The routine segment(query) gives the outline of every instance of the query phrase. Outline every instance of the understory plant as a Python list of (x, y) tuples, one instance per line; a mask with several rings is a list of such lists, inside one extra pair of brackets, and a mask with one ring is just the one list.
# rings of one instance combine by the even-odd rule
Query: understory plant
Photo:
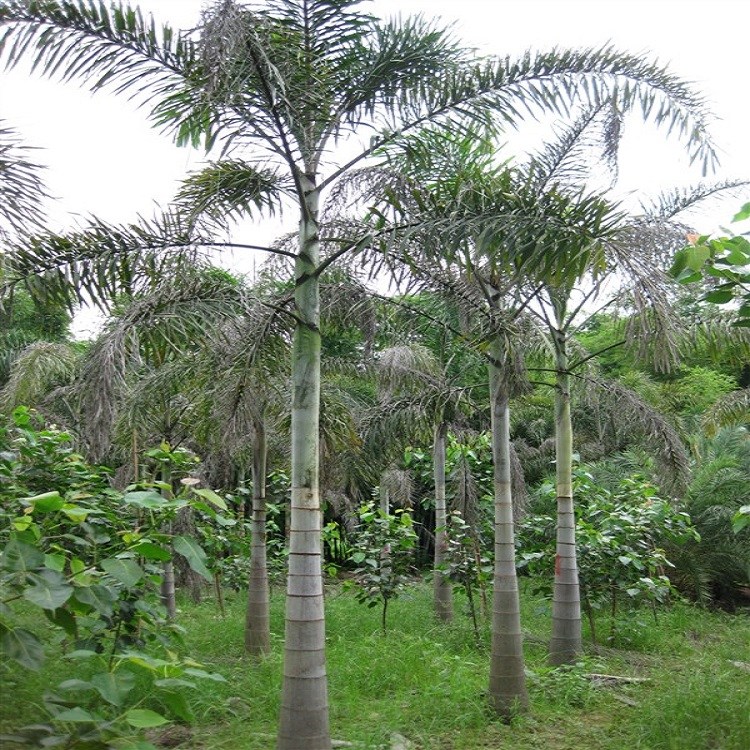
[[(592, 640), (597, 641), (594, 612), (609, 607), (612, 625), (608, 640), (614, 642), (617, 637), (615, 626), (618, 607), (621, 603), (648, 603), (656, 614), (656, 605), (666, 603), (674, 590), (668, 574), (673, 565), (664, 552), (667, 546), (682, 545), (699, 537), (688, 514), (675, 508), (672, 504), (657, 495), (657, 489), (638, 474), (622, 478), (617, 488), (612, 491), (598, 485), (591, 474), (582, 467), (574, 471), (574, 491), (580, 499), (575, 533), (578, 540), (578, 562), (582, 604), (590, 625)], [(552, 594), (552, 574), (556, 563), (554, 541), (555, 518), (552, 514), (543, 512), (527, 516), (519, 526), (518, 542), (520, 550), (518, 567), (533, 577), (535, 590), (548, 596)], [(539, 490), (539, 503), (550, 505), (554, 498), (554, 486), (545, 483)]]
[[(28, 670), (39, 671), (50, 653), (71, 662), (77, 676), (45, 692), (41, 701), (48, 718), (3, 738), (3, 742), (41, 747), (121, 748), (124, 737), (177, 720), (189, 723), (193, 717), (185, 693), (199, 679), (224, 679), (202, 669), (199, 663), (179, 656), (181, 629), (168, 621), (159, 598), (163, 563), (172, 560), (173, 550), (182, 554), (193, 569), (208, 578), (205, 553), (192, 537), (168, 535), (163, 530), (175, 512), (192, 504), (202, 512), (211, 512), (211, 495), (188, 484), (169, 500), (154, 487), (121, 493), (110, 488), (105, 469), (87, 464), (71, 447), (71, 436), (53, 427), (39, 426), (33, 413), (21, 406), (14, 413), (12, 426), (0, 429), (0, 632), (1, 670), (11, 670), (11, 661)], [(139, 740), (140, 750), (153, 746)]]
[(387, 610), (390, 601), (396, 598), (403, 589), (413, 571), (411, 566), (412, 552), (417, 538), (410, 515), (399, 508), (391, 515), (375, 507), (374, 503), (368, 503), (361, 508), (359, 515), (360, 526), (349, 559), (358, 566), (354, 571), (353, 583), (357, 600), (371, 608), (381, 606), (381, 625), (383, 633), (387, 633)]
[(445, 569), (449, 578), (457, 588), (465, 593), (476, 642), (480, 642), (476, 597), (478, 593), (483, 602), (486, 598), (486, 590), (493, 573), (493, 561), (482, 551), (479, 541), (459, 512), (453, 511), (448, 518), (446, 559)]

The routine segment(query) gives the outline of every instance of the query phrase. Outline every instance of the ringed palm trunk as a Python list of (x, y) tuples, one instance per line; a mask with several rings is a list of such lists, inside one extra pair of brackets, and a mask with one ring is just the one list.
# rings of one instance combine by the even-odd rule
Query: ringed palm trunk
[(434, 566), (433, 570), (435, 611), (439, 620), (447, 622), (453, 619), (452, 590), (449, 579), (441, 567), (445, 561), (447, 546), (446, 474), (445, 470), (447, 425), (441, 422), (434, 429), (433, 460), (435, 495), (435, 523)]
[(552, 636), (550, 646), (550, 662), (554, 665), (574, 663), (582, 650), (580, 593), (576, 555), (575, 522), (572, 485), (572, 428), (570, 402), (570, 392), (565, 332), (560, 327), (553, 332), (556, 363), (555, 416), (557, 514), (556, 549), (552, 617)]
[[(498, 715), (507, 718), (528, 708), (528, 696), (526, 686), (518, 584), (516, 571), (514, 525), (511, 482), (510, 437), (508, 395), (499, 369), (494, 362), (489, 365), (494, 492), (494, 561), (489, 696), (491, 706)], [(499, 347), (492, 348), (492, 355), (499, 363)]]
[(270, 652), (269, 584), (268, 579), (266, 537), (266, 471), (267, 451), (265, 427), (262, 416), (254, 422), (255, 437), (253, 449), (253, 465), (252, 482), (253, 486), (251, 536), (251, 552), (248, 595), (245, 629), (245, 651), (252, 655), (262, 655)]
[(318, 216), (319, 196), (311, 179), (301, 176), (305, 193), (300, 224), (300, 247), (295, 270), (296, 280), (295, 297), (297, 321), (293, 344), (292, 385), (292, 469), (291, 514), (286, 605), (284, 663), (281, 709), (277, 750), (330, 750), (322, 573), (321, 515), (319, 497), (319, 416), (321, 343), (319, 323), (319, 283), (315, 274), (319, 260)]

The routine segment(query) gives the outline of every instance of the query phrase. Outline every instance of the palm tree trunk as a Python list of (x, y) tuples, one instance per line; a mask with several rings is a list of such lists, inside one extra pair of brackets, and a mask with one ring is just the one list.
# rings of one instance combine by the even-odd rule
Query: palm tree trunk
[(291, 517), (286, 606), (284, 664), (281, 710), (277, 750), (330, 750), (331, 745), (329, 732), (322, 563), (321, 517), (319, 495), (319, 418), (321, 341), (319, 323), (319, 282), (315, 274), (319, 260), (318, 213), (319, 196), (311, 179), (300, 176), (305, 193), (300, 224), (300, 251), (297, 257), (295, 298), (297, 321), (294, 334), (292, 374), (292, 466)]
[(447, 622), (453, 619), (452, 590), (448, 577), (441, 568), (444, 563), (447, 546), (446, 474), (445, 464), (446, 458), (446, 446), (447, 426), (444, 422), (436, 425), (434, 433), (433, 456), (435, 495), (435, 535), (433, 577), (434, 583), (434, 601), (436, 614), (439, 620)]
[(248, 595), (245, 628), (245, 651), (253, 656), (270, 653), (270, 600), (267, 561), (266, 536), (266, 471), (267, 449), (265, 427), (262, 415), (255, 421), (254, 430), (252, 485), (253, 485), (251, 536), (251, 552)]
[(572, 431), (569, 377), (567, 369), (566, 333), (559, 328), (553, 332), (556, 363), (555, 420), (557, 508), (556, 550), (552, 618), (552, 636), (550, 646), (550, 662), (554, 665), (575, 663), (582, 650), (582, 636), (580, 594), (576, 557), (575, 522), (572, 487)]
[(517, 712), (528, 708), (528, 696), (526, 687), (519, 596), (515, 559), (515, 546), (511, 478), (509, 414), (507, 391), (502, 380), (502, 374), (496, 363), (500, 361), (498, 345), (491, 352), (496, 361), (489, 364), (493, 466), (494, 472), (494, 507), (495, 527), (491, 654), (489, 686), (490, 703), (494, 711), (505, 719)]
[[(174, 563), (171, 559), (163, 564), (163, 573), (160, 591), (160, 598), (166, 610), (167, 620), (171, 622), (176, 619), (176, 599), (175, 580)], [(171, 487), (171, 469), (164, 467), (161, 472), (161, 480), (164, 485)], [(163, 494), (167, 500), (172, 500), (172, 493), (168, 490), (163, 490)], [(172, 525), (170, 521), (165, 531), (171, 535), (173, 531)]]

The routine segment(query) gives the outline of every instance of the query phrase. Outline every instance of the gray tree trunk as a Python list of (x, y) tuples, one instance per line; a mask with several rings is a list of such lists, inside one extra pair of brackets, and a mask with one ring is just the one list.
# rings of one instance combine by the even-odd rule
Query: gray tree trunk
[[(511, 475), (509, 414), (507, 390), (503, 384), (501, 372), (495, 363), (490, 363), (489, 370), (494, 488), (494, 544), (495, 560), (494, 564), (489, 691), (490, 704), (498, 715), (509, 719), (515, 712), (527, 710), (528, 696), (526, 687), (519, 596), (515, 559), (515, 546)], [(492, 354), (499, 363), (498, 347), (493, 347)]]
[(435, 495), (435, 525), (434, 562), (433, 571), (435, 612), (439, 620), (449, 622), (453, 619), (452, 589), (449, 578), (441, 568), (445, 561), (447, 545), (446, 473), (445, 465), (446, 459), (446, 447), (447, 425), (441, 423), (436, 426), (434, 431), (433, 460)]
[(296, 282), (295, 295), (297, 321), (293, 341), (292, 386), (292, 470), (291, 515), (285, 625), (284, 665), (281, 707), (277, 750), (331, 750), (329, 730), (322, 563), (321, 517), (319, 495), (319, 418), (321, 341), (319, 323), (319, 284), (316, 272), (319, 261), (318, 211), (319, 197), (312, 180), (301, 174), (300, 179), (305, 193), (300, 224), (300, 248), (295, 267)]
[(267, 560), (266, 533), (266, 488), (267, 474), (266, 470), (267, 452), (265, 425), (262, 417), (255, 421), (254, 432), (252, 484), (253, 488), (251, 532), (251, 551), (248, 594), (245, 628), (245, 651), (252, 655), (262, 655), (270, 652), (270, 599)]
[(582, 650), (580, 593), (576, 555), (575, 522), (572, 483), (572, 430), (566, 335), (560, 325), (553, 333), (556, 361), (555, 420), (556, 462), (557, 525), (552, 618), (552, 636), (550, 646), (550, 662), (554, 665), (575, 663)]

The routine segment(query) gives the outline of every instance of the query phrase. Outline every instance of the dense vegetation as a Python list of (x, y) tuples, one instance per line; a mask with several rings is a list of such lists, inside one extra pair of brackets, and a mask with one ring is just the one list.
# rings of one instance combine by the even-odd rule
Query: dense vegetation
[[(750, 586), (750, 337), (747, 325), (746, 239), (686, 236), (683, 212), (716, 195), (738, 200), (746, 182), (707, 183), (644, 201), (640, 214), (627, 213), (612, 200), (621, 128), (633, 114), (680, 134), (692, 158), (713, 166), (714, 150), (701, 97), (667, 71), (609, 48), (480, 62), (422, 19), (380, 23), (345, 0), (276, 0), (258, 8), (223, 1), (205, 16), (199, 33), (176, 35), (117, 5), (0, 1), (0, 53), (11, 66), (31, 56), (41, 70), (148, 100), (154, 120), (182, 142), (222, 148), (220, 159), (186, 180), (174, 204), (158, 219), (116, 228), (98, 219), (68, 236), (45, 230), (43, 184), (14, 132), (0, 129), (1, 334), (0, 339), (0, 670), (13, 691), (2, 720), (10, 745), (146, 749), (158, 744), (267, 748), (277, 732), (279, 750), (329, 750), (331, 733), (362, 747), (562, 747), (738, 748), (750, 732), (744, 707)], [(299, 236), (281, 239), (256, 279), (243, 279), (211, 266), (199, 250), (221, 245), (234, 220), (290, 206), (300, 213)], [(530, 153), (498, 161), (505, 128), (524, 126), (524, 115), (565, 119)], [(78, 303), (96, 303), (106, 317), (100, 336), (82, 345), (68, 337), (69, 313)], [(358, 137), (364, 121), (378, 133), (346, 164), (327, 163), (329, 147)], [(286, 582), (283, 636), (280, 587)]]

